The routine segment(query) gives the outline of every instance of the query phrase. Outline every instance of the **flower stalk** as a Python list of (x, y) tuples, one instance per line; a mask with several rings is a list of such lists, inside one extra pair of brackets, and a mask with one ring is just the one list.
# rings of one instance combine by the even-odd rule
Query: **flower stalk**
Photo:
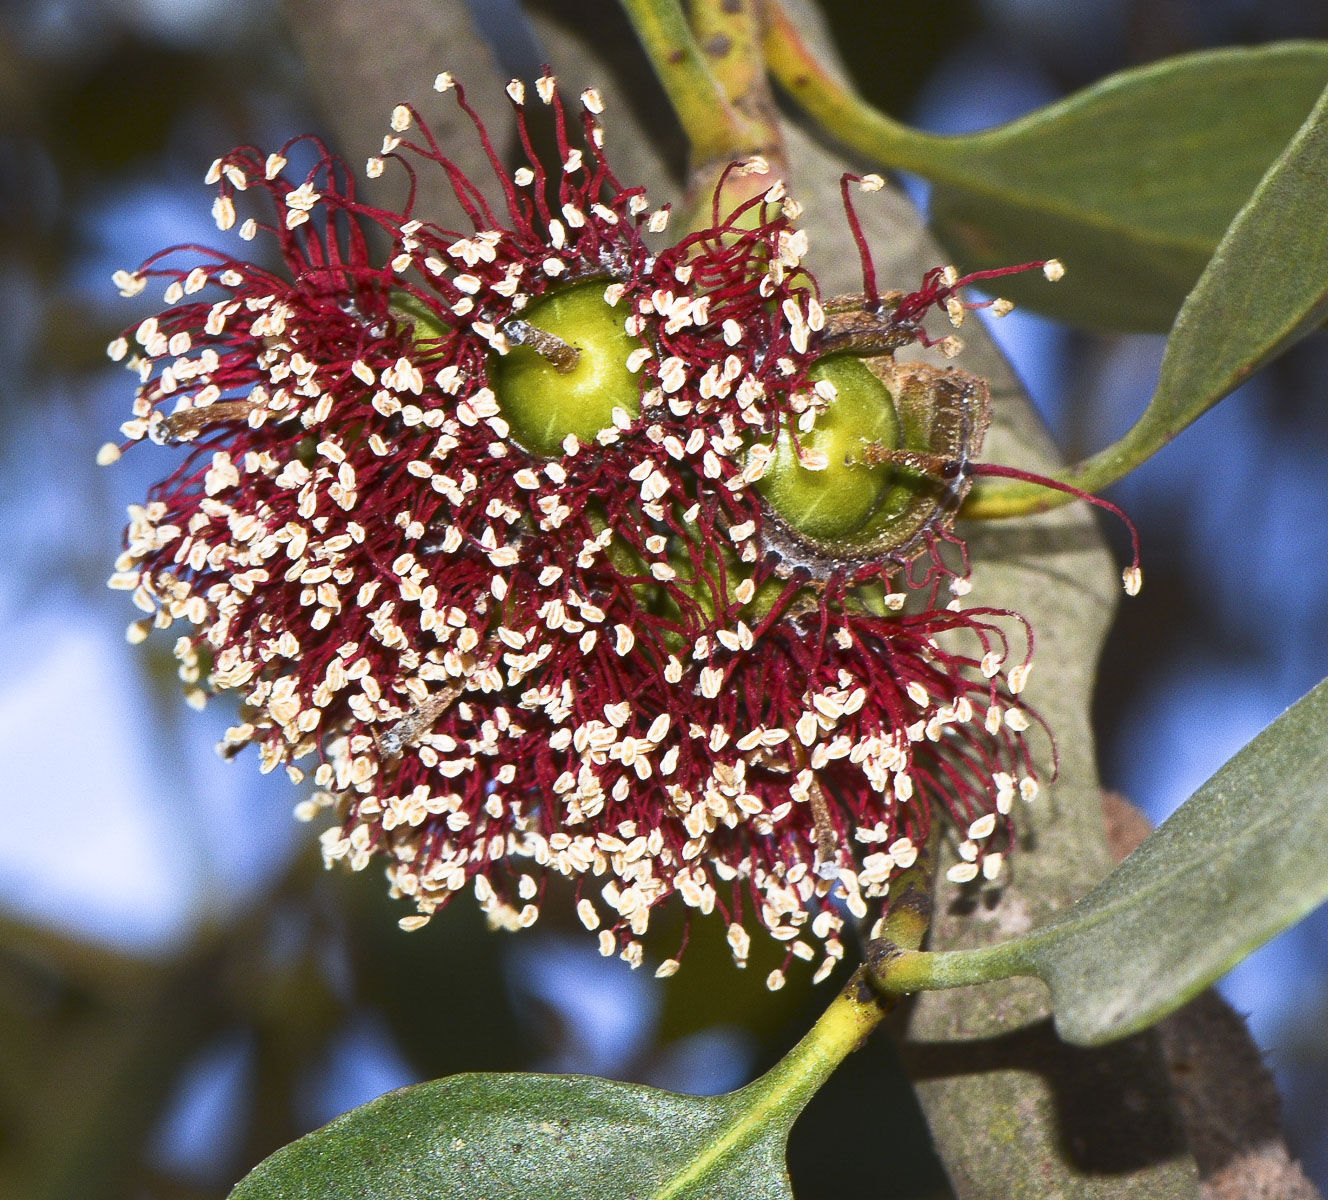
[[(737, 1107), (747, 1125), (767, 1118), (766, 1114), (778, 1111), (787, 1125), (848, 1055), (859, 1048), (890, 1012), (905, 989), (882, 987), (873, 974), (875, 958), (869, 957), (867, 962), (858, 967), (805, 1036), (767, 1073), (736, 1093)], [(891, 906), (877, 927), (883, 937), (903, 955), (916, 953), (929, 927), (936, 845), (933, 838), (921, 849), (914, 865), (895, 879)], [(886, 944), (880, 938), (869, 943), (869, 948)]]
[[(623, 0), (623, 7), (645, 49), (660, 82), (664, 86), (690, 144), (693, 164), (724, 163), (766, 150), (770, 142), (769, 128), (742, 112), (729, 88), (736, 84), (742, 89), (756, 82), (754, 75), (743, 63), (755, 45), (746, 35), (735, 46), (736, 53), (708, 56), (677, 0)], [(715, 34), (733, 37), (732, 23), (712, 12), (720, 6), (710, 0), (702, 0), (703, 22)]]
[(944, 168), (933, 148), (946, 139), (909, 128), (871, 106), (825, 66), (778, 0), (765, 0), (764, 57), (772, 77), (806, 113), (846, 146), (891, 168), (916, 171), (941, 179)]
[[(785, 149), (764, 61), (763, 10), (755, 0), (696, 0), (685, 15), (677, 0), (624, 0), (624, 7), (650, 57), (689, 141), (688, 200), (681, 214), (680, 225), (692, 231), (717, 223), (718, 212), (736, 209), (764, 193), (776, 179), (788, 179)], [(732, 168), (746, 159), (762, 165), (760, 170)]]

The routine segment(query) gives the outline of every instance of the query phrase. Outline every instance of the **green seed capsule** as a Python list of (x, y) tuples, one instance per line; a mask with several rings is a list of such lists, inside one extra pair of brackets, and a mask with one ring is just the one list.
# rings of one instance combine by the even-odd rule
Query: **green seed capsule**
[(576, 352), (576, 362), (567, 369), (530, 344), (514, 344), (508, 354), (490, 356), (489, 374), (498, 402), (515, 440), (532, 453), (553, 457), (563, 454), (562, 444), (569, 433), (589, 444), (603, 428), (613, 426), (613, 408), (621, 408), (634, 418), (640, 410), (639, 377), (627, 369), (627, 358), (643, 344), (625, 331), (626, 308), (613, 308), (605, 301), (603, 280), (559, 290), (533, 303), (523, 315), (524, 323), (557, 339)]
[(893, 470), (888, 464), (870, 465), (865, 461), (865, 448), (870, 445), (897, 448), (900, 437), (899, 419), (889, 389), (860, 359), (845, 353), (820, 358), (808, 374), (812, 384), (826, 379), (838, 393), (806, 434), (790, 429), (782, 429), (775, 446), (775, 454), (760, 483), (760, 490), (777, 513), (794, 531), (817, 540), (847, 538), (862, 527), (873, 514)]
[(809, 434), (799, 437), (805, 450), (824, 455), (824, 469), (810, 471), (794, 452), (792, 430), (782, 433), (760, 486), (770, 510), (765, 535), (769, 547), (782, 559), (784, 572), (802, 568), (816, 578), (827, 578), (841, 563), (886, 558), (905, 564), (924, 550), (936, 530), (949, 527), (972, 481), (963, 468), (979, 451), (989, 419), (989, 392), (983, 380), (957, 369), (896, 362), (890, 354), (862, 358), (848, 351), (827, 355), (809, 372), (811, 380), (830, 379), (838, 392)]

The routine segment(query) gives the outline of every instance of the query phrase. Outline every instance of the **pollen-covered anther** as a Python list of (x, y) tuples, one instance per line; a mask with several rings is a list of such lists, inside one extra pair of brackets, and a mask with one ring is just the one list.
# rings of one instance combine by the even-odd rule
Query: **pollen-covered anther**
[(118, 270), (113, 273), (112, 280), (122, 296), (131, 297), (138, 295), (146, 286), (147, 280), (145, 276), (140, 273), (134, 273), (124, 270)]
[(969, 825), (967, 833), (970, 840), (975, 842), (984, 840), (994, 832), (997, 818), (995, 814), (988, 813), (974, 821)]
[(233, 227), (236, 219), (236, 213), (233, 201), (229, 196), (221, 195), (214, 200), (212, 211), (213, 219), (219, 230), (226, 231)]
[(1026, 731), (1030, 725), (1030, 721), (1024, 710), (1017, 708), (1009, 708), (1004, 715), (1005, 724), (1011, 730), (1018, 733)]
[(313, 209), (323, 197), (313, 186), (312, 181), (307, 181), (285, 194), (285, 205), (290, 209), (301, 211), (307, 213)]
[(950, 882), (958, 884), (965, 884), (977, 878), (979, 872), (979, 868), (975, 861), (962, 861), (950, 867), (946, 873), (946, 877)]

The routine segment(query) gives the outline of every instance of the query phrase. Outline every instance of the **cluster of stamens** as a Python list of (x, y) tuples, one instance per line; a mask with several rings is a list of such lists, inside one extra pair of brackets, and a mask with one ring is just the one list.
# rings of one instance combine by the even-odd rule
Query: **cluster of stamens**
[[(844, 923), (870, 917), (944, 813), (959, 832), (955, 881), (996, 877), (1012, 840), (1011, 805), (1038, 790), (1022, 736), (1032, 718), (1017, 700), (1030, 666), (1026, 632), (1010, 613), (966, 605), (966, 567), (946, 553), (954, 488), (940, 490), (936, 517), (905, 545), (837, 560), (782, 552), (797, 516), (775, 511), (765, 495), (781, 435), (797, 449), (797, 470), (836, 470), (809, 438), (837, 401), (835, 384), (808, 379), (832, 326), (809, 273), (797, 207), (778, 182), (708, 228), (652, 250), (670, 215), (614, 178), (604, 157), (598, 93), (585, 91), (578, 137), (548, 75), (535, 88), (554, 114), (561, 164), (550, 175), (529, 146), (520, 83), (509, 86), (530, 162), (509, 176), (489, 150), (504, 199), (499, 213), (441, 151), (413, 108), (399, 107), (370, 177), (397, 159), (444, 169), (473, 228), (462, 233), (360, 203), (340, 164), (325, 153), (299, 183), (283, 174), (300, 145), (269, 156), (240, 149), (213, 165), (218, 227), (278, 241), (287, 274), (189, 246), (204, 264), (177, 268), (179, 247), (116, 279), (127, 295), (164, 278), (169, 308), (110, 346), (141, 378), (125, 440), (187, 445), (187, 458), (132, 514), (112, 586), (128, 590), (144, 614), (130, 640), (182, 623), (175, 650), (192, 697), (237, 690), (244, 706), (223, 750), (257, 746), (261, 764), (317, 788), (296, 814), (332, 813), (322, 853), (357, 870), (383, 859), (393, 888), (419, 908), (400, 923), (414, 929), (456, 894), (469, 889), (496, 926), (533, 925), (552, 876), (567, 878), (577, 914), (606, 952), (639, 965), (652, 912), (675, 894), (689, 910), (722, 913), (735, 961), (745, 964), (755, 924), (786, 947), (785, 962), (815, 961), (818, 980), (841, 958)], [(557, 397), (602, 352), (545, 328), (582, 308), (612, 315), (610, 382), (559, 411)], [(935, 277), (878, 318), (899, 342), (917, 339), (925, 309), (957, 305), (957, 277)], [(246, 191), (267, 193), (275, 219), (238, 218)], [(393, 240), (386, 263), (375, 265), (362, 228), (375, 225)], [(461, 89), (445, 74), (437, 84), (470, 113)], [(894, 459), (866, 447), (861, 471)]]

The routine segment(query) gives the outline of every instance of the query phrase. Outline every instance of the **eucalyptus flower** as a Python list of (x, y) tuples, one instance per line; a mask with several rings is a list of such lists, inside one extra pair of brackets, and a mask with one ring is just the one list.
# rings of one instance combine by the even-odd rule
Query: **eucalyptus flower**
[[(415, 929), (459, 892), (471, 891), (494, 925), (516, 929), (537, 921), (550, 874), (568, 878), (577, 914), (607, 953), (639, 965), (652, 913), (675, 895), (689, 911), (720, 914), (739, 966), (758, 928), (787, 948), (772, 989), (794, 958), (814, 962), (818, 980), (841, 958), (844, 922), (876, 916), (940, 818), (957, 832), (956, 880), (997, 877), (1014, 840), (1011, 807), (1038, 787), (1024, 733), (1037, 719), (1018, 699), (1031, 664), (1031, 634), (1015, 614), (968, 603), (967, 558), (951, 526), (989, 419), (986, 384), (962, 371), (895, 362), (893, 350), (929, 339), (921, 321), (935, 307), (961, 321), (965, 278), (938, 268), (913, 293), (878, 293), (864, 243), (864, 295), (824, 300), (805, 264), (809, 242), (781, 182), (669, 244), (669, 212), (615, 178), (604, 152), (598, 93), (582, 92), (578, 122), (546, 74), (533, 88), (554, 115), (559, 162), (550, 173), (531, 149), (522, 83), (508, 85), (528, 161), (509, 175), (451, 76), (436, 81), (474, 120), (499, 184), (497, 209), (446, 155), (414, 108), (399, 106), (371, 177), (390, 160), (445, 174), (471, 228), (444, 230), (411, 203), (398, 213), (360, 203), (346, 167), (311, 139), (269, 155), (241, 148), (213, 164), (218, 227), (277, 244), (285, 269), (273, 272), (226, 252), (179, 246), (116, 278), (127, 295), (164, 281), (167, 308), (110, 345), (141, 380), (122, 444), (102, 448), (106, 463), (135, 441), (185, 445), (185, 460), (135, 508), (113, 579), (145, 614), (129, 636), (176, 627), (180, 673), (194, 699), (237, 691), (242, 713), (220, 747), (228, 756), (254, 744), (261, 764), (317, 789), (295, 811), (305, 820), (329, 813), (322, 854), (360, 871), (376, 860), (417, 911), (400, 922)], [(288, 160), (313, 150), (317, 164), (291, 179)]]

